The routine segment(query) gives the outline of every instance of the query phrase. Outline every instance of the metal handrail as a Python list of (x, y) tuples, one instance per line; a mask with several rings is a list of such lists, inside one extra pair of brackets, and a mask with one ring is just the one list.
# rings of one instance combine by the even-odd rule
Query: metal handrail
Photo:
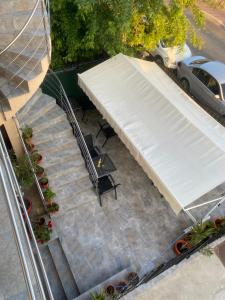
[(49, 74), (53, 76), (57, 83), (58, 84), (50, 87), (49, 85), (49, 81), (46, 85), (46, 83), (42, 84), (47, 86), (45, 87), (48, 88), (54, 93), (57, 93), (56, 98), (60, 101), (60, 105), (62, 109), (66, 112), (67, 116), (68, 119), (73, 129), (76, 138), (83, 154), (86, 163), (88, 168), (89, 173), (93, 182), (94, 182), (96, 187), (97, 187), (98, 178), (98, 174), (94, 164), (87, 146), (85, 141), (81, 130), (73, 110), (69, 101), (67, 95), (61, 82), (57, 75), (50, 69), (49, 70)]
[(21, 131), (19, 124), (19, 123), (16, 117), (14, 115), (13, 119), (17, 129), (20, 139), (21, 142), (26, 156), (28, 160), (28, 162), (33, 173), (33, 174), (38, 191), (43, 205), (46, 213), (47, 213), (47, 208), (45, 198), (42, 191), (41, 187), (34, 169), (30, 156), (24, 141), (22, 136)]
[[(0, 130), (0, 149), (2, 156), (8, 179), (12, 190), (17, 211), (19, 215), (22, 226), (22, 228), (27, 246), (35, 277), (37, 281), (39, 290), (43, 300), (47, 299), (46, 298), (37, 266), (32, 249), (29, 239), (25, 223), (24, 218), (26, 219), (26, 223), (32, 238), (37, 255), (43, 276), (45, 280), (45, 284), (47, 288), (49, 299), (54, 300), (52, 293), (48, 280), (47, 276), (38, 247), (32, 227), (23, 199), (23, 198), (18, 182), (16, 178), (10, 158), (1, 132)], [(26, 281), (29, 285), (29, 294), (31, 294), (31, 299), (36, 299), (32, 292), (33, 287), (29, 280), (30, 277), (29, 270), (25, 268), (26, 273), (25, 272), (25, 277)], [(10, 198), (7, 198), (10, 211), (10, 216), (14, 221), (15, 217), (14, 212), (13, 212), (11, 203)], [(23, 209), (24, 217), (21, 211), (20, 206), (17, 200), (18, 196)], [(20, 235), (16, 236), (19, 247), (21, 243)], [(18, 231), (17, 224), (13, 222), (13, 226), (15, 227), (15, 232)], [(8, 196), (6, 184), (4, 190), (5, 188), (6, 197)], [(24, 255), (23, 247), (19, 250), (22, 251), (22, 259)], [(5, 182), (4, 176), (2, 176), (3, 186)], [(26, 268), (26, 260), (25, 262), (25, 266)], [(24, 261), (21, 262), (24, 264)]]
[(30, 15), (24, 25), (21, 29), (17, 35), (4, 49), (0, 51), (0, 56), (8, 50), (16, 41), (23, 33), (29, 24), (36, 11), (39, 4), (42, 0), (37, 0), (33, 9)]

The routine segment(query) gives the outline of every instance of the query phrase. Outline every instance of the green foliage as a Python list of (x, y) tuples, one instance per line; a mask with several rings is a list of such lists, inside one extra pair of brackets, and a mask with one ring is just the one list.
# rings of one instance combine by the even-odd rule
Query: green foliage
[(200, 253), (203, 254), (205, 256), (209, 257), (213, 255), (213, 249), (209, 247), (206, 247), (202, 249), (201, 248)]
[(34, 163), (34, 169), (37, 176), (38, 174), (38, 176), (44, 173), (44, 168), (38, 165), (35, 165)]
[(34, 183), (34, 178), (33, 173), (30, 166), (28, 159), (25, 155), (24, 157), (21, 158), (16, 160), (13, 160), (13, 167), (17, 178), (22, 191), (24, 191), (30, 188)]
[(47, 177), (43, 177), (38, 181), (42, 184), (47, 184), (48, 182), (48, 178)]
[(34, 228), (34, 232), (36, 239), (41, 241), (42, 242), (46, 242), (50, 240), (52, 230), (48, 228), (48, 226), (44, 224), (41, 225), (37, 224)]
[(32, 137), (33, 133), (33, 132), (32, 128), (27, 125), (23, 128), (22, 129), (22, 136), (24, 140), (26, 140)]
[[(169, 1), (157, 0), (125, 0), (66, 0), (51, 0), (52, 43), (53, 45), (52, 64), (55, 69), (61, 67), (66, 63), (74, 62), (93, 58), (105, 53), (111, 56), (121, 52), (132, 55), (138, 51), (149, 50), (153, 50), (160, 39), (168, 39), (172, 40), (174, 45), (182, 45), (188, 37), (195, 46), (199, 44), (196, 33), (196, 26), (200, 27), (204, 25), (204, 17), (197, 5), (197, 0), (173, 0)], [(187, 18), (186, 12), (192, 17)], [(192, 23), (189, 18), (192, 18)]]
[(198, 244), (205, 239), (211, 236), (217, 232), (217, 229), (212, 221), (207, 221), (203, 223), (202, 222), (194, 226), (193, 227), (188, 236), (188, 239), (191, 245), (194, 246)]
[(90, 293), (90, 295), (91, 299), (94, 300), (105, 300), (106, 298), (104, 293), (100, 291), (99, 293), (94, 293), (96, 294)]
[(33, 162), (34, 163), (36, 163), (43, 158), (42, 157), (38, 152), (39, 151), (35, 150), (33, 152), (32, 150), (30, 157)]
[(54, 203), (47, 205), (47, 209), (49, 213), (57, 212), (59, 210), (59, 206), (56, 202), (52, 202)]
[(48, 188), (43, 192), (44, 198), (45, 196), (46, 201), (50, 201), (54, 198), (56, 194), (49, 188)]

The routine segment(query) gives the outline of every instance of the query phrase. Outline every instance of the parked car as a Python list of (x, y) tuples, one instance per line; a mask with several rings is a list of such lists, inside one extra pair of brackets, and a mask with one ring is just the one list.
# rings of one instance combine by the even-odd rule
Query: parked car
[(193, 56), (193, 57), (186, 59), (178, 64), (177, 74), (185, 91), (190, 93), (194, 96), (201, 102), (209, 106), (222, 115), (225, 115), (225, 64), (217, 61), (212, 61), (206, 57), (200, 56)]
[(168, 68), (176, 69), (178, 63), (186, 58), (191, 57), (192, 54), (190, 49), (186, 43), (185, 43), (183, 47), (181, 46), (175, 46), (171, 47), (169, 42), (164, 40), (161, 40), (158, 44), (156, 50), (150, 54), (154, 57), (156, 62)]

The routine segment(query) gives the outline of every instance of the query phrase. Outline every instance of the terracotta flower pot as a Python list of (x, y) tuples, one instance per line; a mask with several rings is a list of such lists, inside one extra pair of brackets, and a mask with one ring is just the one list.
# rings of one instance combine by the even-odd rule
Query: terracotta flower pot
[(113, 285), (108, 285), (105, 290), (106, 294), (110, 296), (114, 295), (115, 291), (115, 289)]
[(45, 178), (41, 178), (39, 181), (39, 183), (42, 189), (46, 189), (49, 188), (48, 179), (44, 177)]
[(137, 273), (135, 272), (130, 272), (127, 277), (127, 281), (132, 284), (135, 284), (139, 282), (139, 277)]
[(186, 251), (191, 248), (191, 246), (187, 240), (183, 239), (183, 240), (181, 239), (179, 240), (177, 240), (174, 245), (173, 248), (174, 251), (176, 255), (179, 255), (185, 252)]
[(214, 222), (216, 229), (220, 229), (220, 228), (225, 226), (225, 218), (223, 217), (216, 217), (218, 218), (214, 219)]
[[(24, 200), (24, 203), (26, 207), (26, 210), (29, 216), (30, 212), (31, 214), (32, 208), (32, 202), (27, 198), (22, 199)], [(21, 209), (23, 217), (25, 217), (25, 215), (22, 205), (21, 208)], [(19, 204), (21, 205), (21, 203)]]

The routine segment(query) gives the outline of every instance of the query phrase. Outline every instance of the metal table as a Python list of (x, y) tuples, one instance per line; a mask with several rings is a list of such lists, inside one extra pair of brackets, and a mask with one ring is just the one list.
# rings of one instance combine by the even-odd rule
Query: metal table
[(115, 166), (110, 157), (106, 154), (101, 154), (92, 159), (95, 166), (96, 170), (98, 174), (98, 178), (100, 178), (104, 176), (108, 175), (113, 172), (117, 170)]

